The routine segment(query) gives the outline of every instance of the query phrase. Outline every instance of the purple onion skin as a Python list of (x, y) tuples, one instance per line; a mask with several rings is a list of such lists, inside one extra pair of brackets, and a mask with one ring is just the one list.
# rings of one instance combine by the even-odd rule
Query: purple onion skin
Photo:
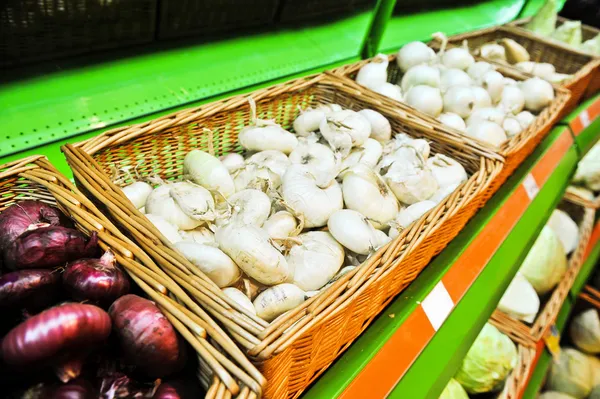
[(109, 313), (113, 322), (113, 329), (119, 340), (127, 361), (136, 366), (138, 370), (150, 378), (161, 378), (179, 371), (184, 366), (186, 355), (184, 342), (168, 320), (153, 302), (135, 295), (129, 294), (118, 299), (110, 306)]
[(153, 382), (143, 382), (135, 380), (123, 373), (119, 372), (113, 372), (102, 378), (100, 390), (100, 398), (105, 399), (111, 399), (152, 398), (156, 385), (160, 380)]
[(129, 292), (130, 285), (127, 277), (116, 265), (116, 259), (112, 252), (108, 251), (99, 259), (92, 258), (80, 259), (68, 264), (62, 276), (63, 283), (69, 293), (74, 300), (81, 301), (86, 300), (103, 305), (110, 305), (113, 301)]
[(178, 380), (162, 382), (151, 399), (191, 399), (203, 397), (200, 387), (196, 384), (190, 381)]
[(51, 308), (31, 317), (11, 330), (4, 338), (1, 345), (3, 361), (7, 364), (18, 369), (33, 368), (37, 366), (54, 365), (57, 369), (57, 373), (62, 382), (67, 382), (79, 375), (83, 358), (99, 344), (107, 339), (111, 330), (111, 321), (109, 315), (102, 309), (93, 305), (68, 303)]
[(94, 231), (89, 239), (79, 230), (58, 226), (40, 228), (23, 233), (7, 247), (4, 253), (4, 265), (10, 269), (32, 269), (41, 268), (48, 269), (60, 266), (64, 266), (67, 262), (86, 257), (91, 257), (97, 252), (97, 235)]
[(52, 304), (58, 296), (60, 277), (60, 273), (51, 270), (41, 269), (32, 269), (28, 270), (21, 270), (8, 273), (0, 277), (0, 308), (9, 309), (24, 308), (31, 311), (34, 311), (45, 308)]
[(66, 384), (56, 387), (51, 394), (50, 399), (95, 399), (98, 397), (98, 393), (90, 383), (82, 378), (78, 378), (78, 379), (71, 381)]
[(58, 209), (42, 202), (33, 200), (24, 200), (10, 206), (0, 213), (0, 252), (11, 243), (20, 235), (26, 231), (32, 225), (45, 223), (51, 226), (58, 226), (64, 224), (66, 219)]

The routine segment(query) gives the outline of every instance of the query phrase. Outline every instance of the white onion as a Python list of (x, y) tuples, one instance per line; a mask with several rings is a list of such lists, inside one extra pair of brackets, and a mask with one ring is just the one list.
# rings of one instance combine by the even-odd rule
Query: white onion
[(400, 228), (405, 229), (411, 225), (411, 224), (437, 205), (437, 203), (429, 200), (419, 202), (415, 203), (401, 210), (398, 214), (396, 218), (396, 222)]
[(263, 228), (271, 238), (284, 238), (288, 237), (296, 230), (297, 226), (297, 220), (290, 212), (286, 211), (279, 211), (269, 217), (265, 223), (264, 222)]
[(387, 81), (387, 77), (388, 57), (382, 54), (379, 54), (374, 57), (372, 61), (361, 67), (357, 74), (356, 81), (360, 84), (369, 88), (373, 88), (379, 86)]
[(506, 133), (507, 137), (512, 137), (520, 133), (523, 129), (520, 124), (516, 119), (511, 117), (507, 117), (503, 122), (502, 127)]
[[(192, 185), (183, 181), (178, 183), (169, 183), (161, 185), (154, 189), (148, 197), (146, 204), (146, 213), (160, 216), (170, 223), (174, 225), (179, 229), (186, 230), (193, 229), (203, 224), (203, 220), (191, 216), (185, 213), (180, 207), (172, 195), (172, 188), (185, 185)], [(202, 200), (204, 197), (204, 193), (196, 190), (201, 205), (205, 206), (201, 211), (208, 213), (210, 205), (206, 202)], [(181, 203), (190, 202), (181, 200)], [(209, 193), (210, 200), (213, 200)], [(211, 206), (214, 208), (214, 201)], [(214, 220), (214, 212), (213, 217)]]
[(475, 99), (474, 105), (474, 109), (491, 107), (492, 103), (491, 98), (488, 92), (484, 88), (477, 86), (471, 86), (472, 91)]
[(503, 75), (496, 71), (489, 71), (483, 75), (483, 79), (481, 84), (483, 88), (487, 90), (493, 103), (497, 103), (501, 98), (504, 87), (504, 79)]
[(182, 239), (176, 226), (170, 223), (162, 217), (157, 215), (147, 214), (146, 217), (159, 231), (166, 239), (172, 243), (180, 242)]
[(331, 113), (326, 119), (321, 122), (320, 131), (323, 136), (334, 149), (339, 150), (344, 156), (348, 154), (352, 146), (359, 146), (363, 144), (369, 136), (371, 132), (371, 126), (368, 120), (357, 112), (350, 110), (345, 110)]
[(453, 86), (447, 90), (443, 97), (443, 106), (444, 112), (451, 112), (456, 114), (463, 118), (467, 118), (471, 113), (474, 107), (475, 101), (475, 97), (470, 87), (466, 86)]
[(262, 226), (269, 216), (271, 208), (271, 202), (269, 197), (264, 192), (253, 189), (247, 189), (236, 193), (229, 198), (229, 202), (233, 207), (231, 218), (230, 220), (234, 221), (238, 224), (246, 225), (251, 224), (260, 227)]
[(466, 131), (467, 135), (485, 142), (497, 148), (498, 147), (507, 140), (507, 136), (501, 126), (496, 123), (489, 121), (484, 120), (479, 122), (468, 125)]
[(188, 175), (194, 182), (210, 190), (216, 190), (226, 197), (227, 197), (235, 192), (235, 186), (232, 178), (226, 166), (215, 157), (201, 150), (192, 150), (185, 156), (183, 164), (183, 171), (184, 175)]
[(230, 153), (219, 158), (219, 159), (231, 174), (238, 169), (244, 167), (245, 163), (243, 156), (237, 153)]
[(150, 194), (153, 190), (152, 186), (145, 182), (137, 181), (121, 188), (126, 197), (128, 198), (137, 209), (144, 207), (147, 199)]
[(443, 154), (436, 154), (436, 155), (427, 160), (427, 165), (431, 170), (440, 188), (443, 188), (449, 186), (456, 186), (467, 180), (468, 176), (463, 166), (455, 160)]
[(404, 75), (401, 80), (401, 88), (404, 93), (408, 92), (413, 86), (424, 85), (437, 88), (440, 87), (441, 79), (439, 70), (429, 65), (422, 64), (411, 67)]
[(286, 312), (298, 306), (305, 301), (305, 292), (293, 284), (285, 283), (268, 288), (257, 296), (253, 303), (256, 310), (257, 315), (263, 319), (270, 322)]
[(350, 250), (358, 254), (367, 255), (377, 249), (380, 245), (380, 240), (376, 232), (377, 231), (365, 216), (356, 211), (347, 209), (342, 209), (333, 213), (329, 219), (327, 224), (329, 231), (337, 241)]
[(514, 85), (504, 87), (499, 105), (506, 113), (510, 113), (514, 115), (518, 114), (522, 111), (525, 104), (525, 98), (524, 94), (518, 86)]
[(318, 185), (324, 187), (328, 186), (338, 173), (337, 161), (336, 157), (331, 149), (325, 145), (307, 140), (301, 140), (299, 144), (294, 151), (290, 154), (289, 159), (292, 164), (304, 165), (316, 179)]
[(453, 48), (445, 50), (442, 56), (442, 63), (448, 68), (455, 68), (463, 70), (467, 70), (475, 61), (473, 57), (467, 49), (461, 48)]
[(429, 86), (419, 85), (411, 88), (406, 95), (406, 103), (411, 106), (420, 111), (435, 118), (439, 116), (443, 108), (443, 102), (440, 90)]
[(227, 287), (222, 289), (223, 293), (228, 297), (234, 301), (244, 309), (250, 313), (248, 314), (256, 315), (256, 310), (253, 305), (251, 300), (241, 291), (234, 287)]
[(416, 65), (432, 62), (435, 58), (435, 51), (422, 42), (415, 41), (405, 44), (398, 52), (396, 61), (401, 71), (406, 72), (410, 68)]
[(392, 83), (386, 82), (382, 84), (375, 87), (371, 89), (377, 93), (395, 100), (398, 101), (403, 101), (403, 96), (401, 88), (397, 85)]
[(213, 246), (200, 244), (195, 242), (187, 241), (179, 241), (173, 245), (195, 266), (205, 274), (216, 284), (221, 288), (228, 286), (236, 282), (242, 276), (236, 264), (221, 250)]
[(408, 205), (428, 199), (437, 191), (438, 187), (437, 182), (430, 169), (425, 164), (417, 165), (406, 165), (395, 161), (388, 170), (384, 177), (389, 186), (399, 201)]
[(444, 112), (437, 118), (441, 123), (445, 125), (464, 132), (466, 129), (466, 125), (463, 119), (457, 114), (448, 112)]
[(464, 71), (459, 69), (451, 68), (446, 70), (441, 73), (441, 78), (439, 87), (443, 93), (451, 87), (456, 86), (469, 86), (472, 84), (472, 80), (470, 76)]
[(495, 69), (490, 63), (481, 61), (477, 61), (470, 66), (467, 70), (468, 75), (473, 79), (475, 83), (480, 84), (483, 82), (483, 77), (486, 73), (490, 71), (494, 71)]
[(550, 83), (542, 79), (536, 77), (528, 79), (521, 84), (521, 89), (525, 97), (525, 108), (530, 111), (535, 112), (539, 112), (550, 104), (554, 99), (554, 90)]
[(531, 112), (527, 111), (523, 111), (516, 115), (516, 118), (520, 124), (523, 129), (527, 128), (534, 121), (535, 117)]
[(376, 111), (369, 109), (364, 109), (358, 112), (368, 120), (371, 126), (371, 131), (370, 138), (371, 138), (383, 143), (391, 139), (391, 135), (392, 131), (390, 123), (382, 114)]
[(304, 137), (308, 136), (319, 129), (320, 123), (324, 120), (326, 116), (324, 111), (320, 109), (313, 109), (309, 108), (309, 109), (302, 111), (300, 115), (294, 120), (293, 124), (294, 130), (297, 135)]
[(480, 123), (482, 121), (490, 121), (495, 123), (501, 126), (505, 118), (505, 112), (500, 109), (492, 107), (487, 107), (485, 108), (481, 108), (475, 109), (466, 121), (467, 126)]

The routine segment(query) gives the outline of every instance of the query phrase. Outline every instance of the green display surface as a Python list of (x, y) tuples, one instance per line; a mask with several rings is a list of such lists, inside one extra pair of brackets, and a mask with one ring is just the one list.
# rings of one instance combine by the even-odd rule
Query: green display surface
[(0, 157), (20, 151), (141, 116), (287, 76), (344, 61), (351, 62), (359, 57), (371, 18), (371, 12), (365, 12), (338, 21), (300, 29), (284, 30), (177, 49), (56, 73), (25, 81), (20, 81), (0, 87), (0, 123), (3, 143), (0, 147)]
[(381, 52), (387, 53), (397, 51), (400, 46), (408, 42), (417, 40), (426, 41), (431, 40), (431, 34), (439, 31), (449, 36), (455, 34), (510, 22), (516, 18), (525, 4), (526, 0), (493, 0), (480, 2), (476, 4), (424, 12), (401, 16), (396, 15), (390, 18), (384, 35), (379, 47)]
[[(391, 393), (389, 397), (406, 398), (437, 398), (450, 378), (454, 375), (471, 344), (495, 308), (500, 298), (554, 207), (559, 201), (574, 171), (578, 156), (575, 146), (571, 146), (511, 232), (485, 267), (483, 271)], [(526, 177), (553, 144), (564, 132), (564, 128), (554, 129), (527, 160), (456, 238), (378, 318), (327, 371), (304, 396), (304, 398), (335, 398), (341, 394), (384, 345), (447, 272), (489, 221), (515, 192)]]
[(591, 148), (600, 138), (600, 93), (595, 96), (585, 101), (581, 104), (568, 116), (561, 121), (560, 124), (568, 125), (571, 129), (578, 147), (582, 155), (588, 152)]

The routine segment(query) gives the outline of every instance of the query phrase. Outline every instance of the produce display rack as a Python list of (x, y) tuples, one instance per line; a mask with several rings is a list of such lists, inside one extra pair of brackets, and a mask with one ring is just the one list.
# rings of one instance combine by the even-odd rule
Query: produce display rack
[[(44, 154), (67, 177), (73, 176), (59, 148), (65, 143), (80, 141), (121, 125), (142, 122), (182, 109), (336, 67), (382, 52), (394, 52), (404, 43), (414, 40), (428, 40), (435, 30), (453, 34), (500, 24), (532, 15), (544, 1), (540, 0), (485, 0), (469, 5), (405, 15), (393, 15), (395, 0), (379, 0), (371, 10), (312, 26), (286, 29), (198, 44), (84, 66), (74, 66), (68, 61), (54, 63), (54, 71), (40, 70), (37, 78), (17, 78), (9, 83), (0, 83), (0, 140), (0, 164), (34, 154)], [(364, 332), (301, 397), (307, 399), (320, 398), (437, 398), (459, 367), (470, 346), (493, 311), (551, 213), (561, 199), (575, 171), (577, 163), (600, 137), (600, 94), (596, 94), (556, 125), (534, 152), (450, 244), (379, 316)], [(600, 258), (600, 222), (596, 223), (582, 269), (556, 320), (557, 328), (562, 331), (577, 297)], [(540, 344), (536, 354), (536, 364), (523, 398), (535, 398), (551, 360), (549, 352)]]

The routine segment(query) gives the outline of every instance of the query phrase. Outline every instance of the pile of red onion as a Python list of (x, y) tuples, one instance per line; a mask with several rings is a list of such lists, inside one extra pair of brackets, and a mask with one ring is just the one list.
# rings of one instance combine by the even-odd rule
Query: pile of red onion
[[(12, 326), (0, 343), (2, 367), (15, 375), (27, 377), (31, 382), (25, 389), (30, 397), (65, 399), (108, 398), (177, 398), (177, 386), (165, 385), (160, 388), (160, 378), (177, 373), (185, 366), (186, 344), (154, 303), (139, 296), (128, 294), (131, 288), (129, 278), (118, 265), (115, 254), (110, 249), (100, 256), (96, 232), (88, 236), (74, 228), (72, 222), (56, 208), (42, 202), (29, 200), (16, 203), (0, 212), (0, 260), (4, 274), (0, 275), (0, 310), (8, 314), (16, 314), (21, 320)], [(93, 360), (107, 351), (122, 359), (124, 369), (117, 370), (107, 376), (93, 370), (101, 367)], [(50, 381), (41, 379), (46, 370), (54, 370), (55, 377)]]

